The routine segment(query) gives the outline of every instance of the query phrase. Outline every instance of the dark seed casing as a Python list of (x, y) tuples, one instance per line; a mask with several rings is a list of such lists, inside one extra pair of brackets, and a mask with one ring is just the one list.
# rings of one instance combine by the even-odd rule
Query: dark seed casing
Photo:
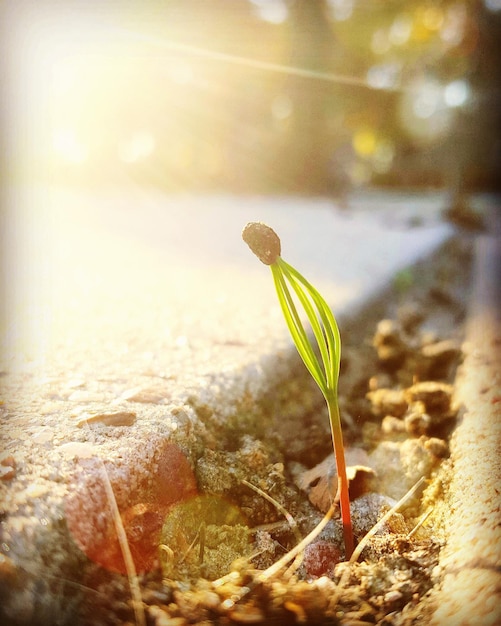
[(247, 243), (250, 248), (263, 263), (267, 265), (272, 265), (277, 259), (281, 252), (281, 244), (278, 235), (274, 232), (272, 228), (261, 222), (250, 222), (244, 228), (242, 232), (242, 238)]

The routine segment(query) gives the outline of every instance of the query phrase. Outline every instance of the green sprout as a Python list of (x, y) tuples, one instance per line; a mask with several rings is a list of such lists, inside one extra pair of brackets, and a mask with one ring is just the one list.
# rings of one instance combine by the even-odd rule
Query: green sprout
[[(274, 283), (285, 320), (297, 349), (306, 367), (322, 392), (327, 403), (337, 470), (340, 505), (345, 547), (345, 558), (349, 559), (354, 549), (354, 543), (349, 500), (349, 488), (346, 472), (346, 466), (338, 399), (338, 384), (341, 350), (341, 342), (339, 330), (333, 313), (321, 295), (298, 271), (281, 258), (281, 248), (279, 236), (263, 222), (251, 222), (245, 226), (242, 235), (244, 240), (263, 263), (271, 267)], [(288, 285), (291, 286), (310, 323), (318, 350), (316, 351), (305, 329)]]

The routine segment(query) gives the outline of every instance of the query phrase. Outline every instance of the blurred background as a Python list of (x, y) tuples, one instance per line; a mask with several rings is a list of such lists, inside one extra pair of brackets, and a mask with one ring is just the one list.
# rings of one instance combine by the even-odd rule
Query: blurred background
[(169, 0), (141, 2), (20, 2), (2, 4), (4, 138), (0, 164), (3, 183), (34, 181), (86, 187), (132, 183), (169, 192), (293, 193), (343, 196), (351, 190), (367, 186), (483, 190), (500, 189), (501, 147), (499, 132), (501, 113), (500, 83), (501, 0)]

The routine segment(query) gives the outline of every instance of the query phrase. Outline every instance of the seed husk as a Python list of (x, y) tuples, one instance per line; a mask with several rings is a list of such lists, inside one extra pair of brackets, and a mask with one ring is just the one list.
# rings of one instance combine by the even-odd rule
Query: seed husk
[(273, 265), (281, 253), (281, 246), (280, 239), (273, 229), (262, 222), (250, 222), (244, 228), (242, 232), (242, 238), (248, 245), (254, 254), (266, 265)]

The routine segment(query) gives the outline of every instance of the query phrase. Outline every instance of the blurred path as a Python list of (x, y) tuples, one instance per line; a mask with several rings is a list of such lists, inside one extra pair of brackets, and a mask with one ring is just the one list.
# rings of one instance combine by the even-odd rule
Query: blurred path
[[(263, 198), (166, 196), (158, 192), (144, 193), (134, 190), (93, 193), (52, 189), (12, 190), (9, 200), (4, 238), (4, 308), (1, 350), (5, 368), (30, 364), (44, 366), (55, 361), (68, 367), (106, 368), (116, 355), (127, 353), (130, 367), (140, 354), (163, 352), (162, 360), (168, 360), (182, 346), (191, 368), (218, 369), (223, 365), (212, 356), (236, 366), (255, 360), (256, 351), (272, 351), (287, 337), (268, 269), (260, 264), (241, 239), (240, 232), (247, 221), (267, 221), (282, 238), (282, 255), (323, 291), (339, 316), (378, 291), (398, 271), (428, 253), (449, 235), (452, 229), (439, 221), (442, 196), (372, 193), (354, 198), (354, 211), (339, 211), (331, 201), (302, 198)], [(224, 354), (217, 347), (226, 343), (234, 346)]]

